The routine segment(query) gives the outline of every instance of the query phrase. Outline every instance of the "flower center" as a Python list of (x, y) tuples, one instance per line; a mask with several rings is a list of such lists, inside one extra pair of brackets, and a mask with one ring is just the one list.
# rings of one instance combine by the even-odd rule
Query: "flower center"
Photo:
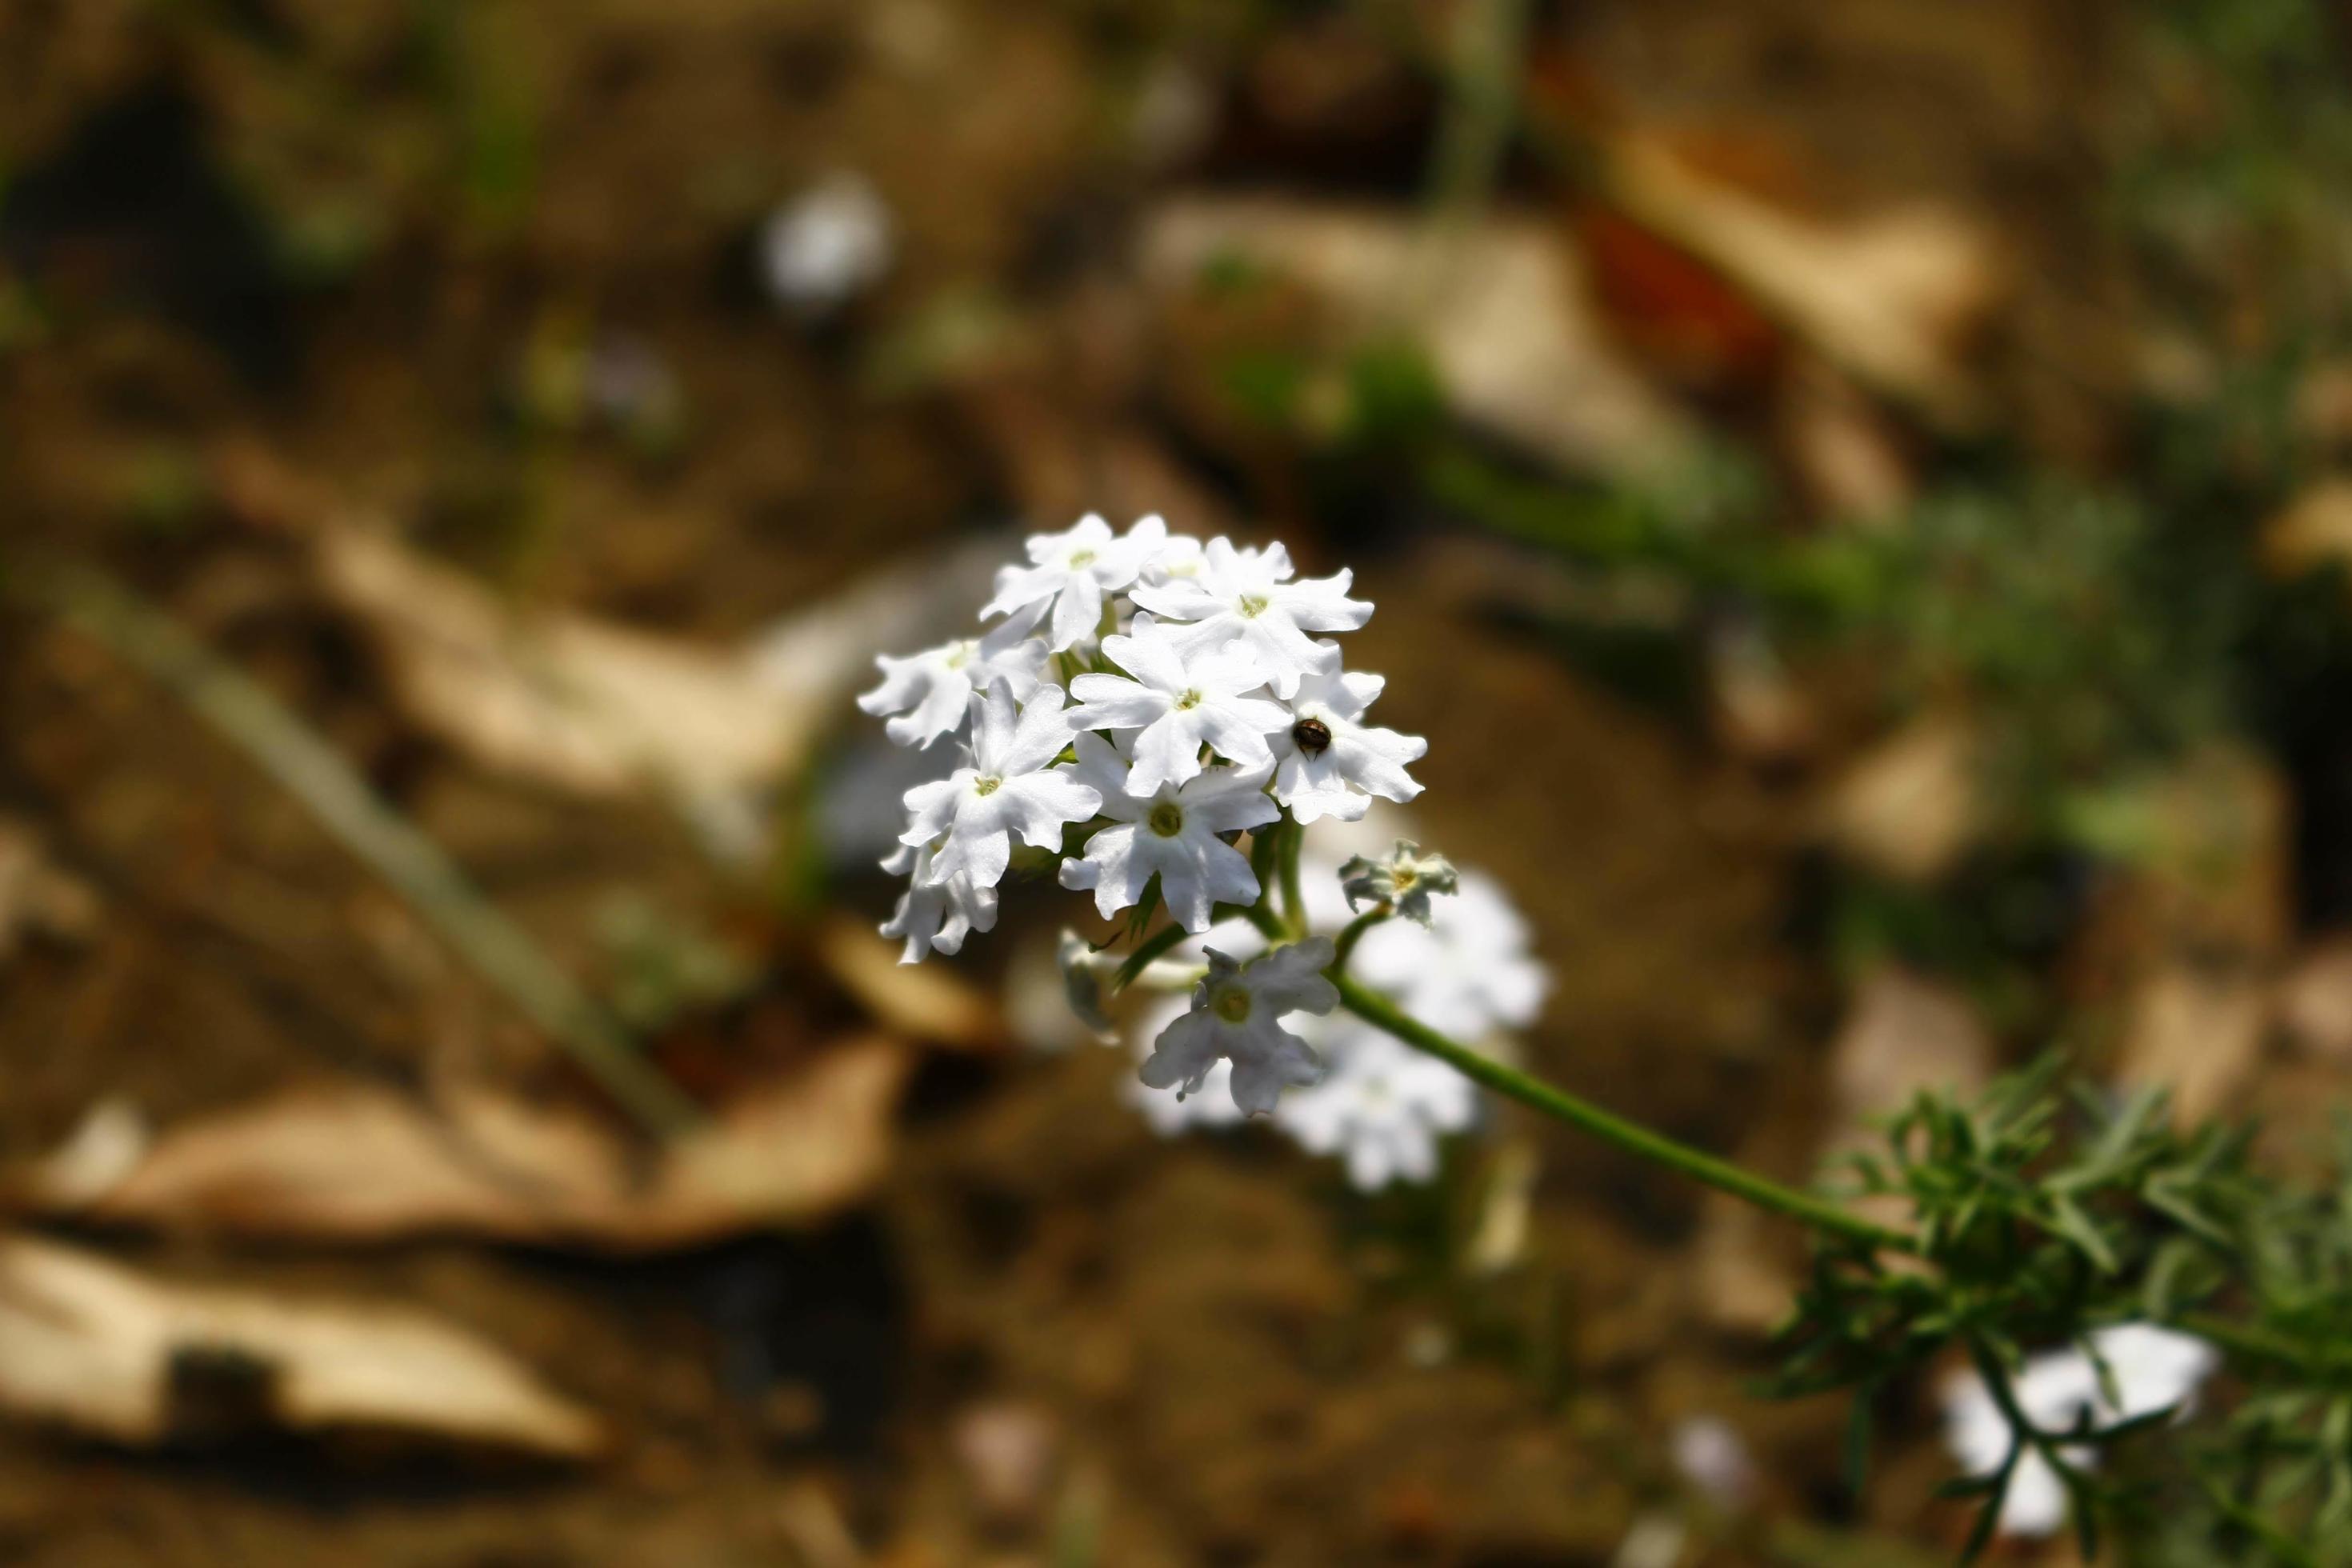
[(1310, 756), (1319, 755), (1329, 745), (1332, 737), (1328, 726), (1321, 721), (1314, 718), (1302, 718), (1293, 725), (1290, 737), (1300, 751)]
[(1270, 599), (1264, 595), (1245, 594), (1238, 597), (1237, 607), (1239, 614), (1245, 618), (1255, 619), (1263, 614), (1269, 606)]
[(1219, 991), (1212, 999), (1211, 1009), (1219, 1018), (1230, 1024), (1238, 1025), (1244, 1023), (1250, 1016), (1253, 998), (1245, 987), (1231, 986)]
[(1400, 893), (1408, 890), (1418, 881), (1418, 872), (1408, 867), (1398, 866), (1391, 868), (1391, 883)]
[(1203, 700), (1203, 695), (1199, 689), (1187, 689), (1179, 695), (1173, 705), (1177, 710), (1189, 710), (1197, 707)]
[(1070, 569), (1080, 569), (1091, 565), (1097, 558), (1097, 552), (1090, 549), (1082, 549), (1074, 552), (1069, 556), (1067, 563)]
[(1181, 832), (1184, 818), (1181, 807), (1173, 802), (1162, 802), (1154, 805), (1148, 817), (1148, 825), (1153, 833), (1163, 837), (1174, 837)]
[(966, 640), (956, 644), (944, 660), (947, 668), (950, 670), (960, 670), (969, 664), (976, 649), (971, 641)]
[(982, 797), (989, 796), (999, 789), (1003, 781), (1000, 777), (992, 775), (982, 775), (975, 780), (973, 787), (975, 795)]

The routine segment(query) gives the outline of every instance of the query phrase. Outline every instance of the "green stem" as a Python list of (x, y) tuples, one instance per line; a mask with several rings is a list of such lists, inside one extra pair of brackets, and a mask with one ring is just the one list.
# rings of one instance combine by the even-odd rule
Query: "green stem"
[(1344, 972), (1357, 943), (1368, 930), (1390, 918), (1394, 911), (1390, 905), (1384, 902), (1360, 914), (1342, 930), (1335, 943), (1335, 957), (1331, 967), (1334, 972)]
[(1188, 934), (1181, 925), (1171, 921), (1139, 944), (1115, 973), (1113, 979), (1113, 991), (1122, 991), (1133, 982), (1150, 963), (1180, 943)]
[(1286, 815), (1279, 834), (1280, 876), (1285, 915), (1291, 932), (1296, 937), (1306, 936), (1307, 926), (1300, 878), (1300, 858), (1303, 842), (1303, 827)]
[(1823, 1199), (1773, 1182), (1599, 1108), (1583, 1100), (1478, 1053), (1401, 1011), (1386, 999), (1339, 973), (1329, 972), (1346, 1009), (1407, 1044), (1444, 1060), (1468, 1078), (1502, 1095), (1578, 1129), (1621, 1150), (1676, 1171), (1698, 1182), (1847, 1241), (1877, 1250), (1916, 1252), (1917, 1244), (1911, 1237), (1857, 1216)]

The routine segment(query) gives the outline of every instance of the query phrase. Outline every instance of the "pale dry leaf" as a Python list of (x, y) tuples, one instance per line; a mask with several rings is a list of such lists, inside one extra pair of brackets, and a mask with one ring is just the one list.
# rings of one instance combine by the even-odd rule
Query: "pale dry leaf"
[(456, 1089), (431, 1104), (373, 1085), (300, 1090), (161, 1132), (145, 1156), (103, 1191), (91, 1191), (79, 1166), (44, 1162), (16, 1174), (0, 1195), (21, 1212), (104, 1223), (342, 1243), (446, 1234), (627, 1254), (698, 1245), (742, 1231), (815, 1222), (863, 1198), (884, 1171), (908, 1057), (898, 1042), (875, 1037), (835, 1046), (795, 1073), (742, 1092), (727, 1110), (666, 1145), (646, 1171), (635, 1149), (604, 1122), (577, 1110), (543, 1108), (481, 1089)]
[(1930, 882), (1947, 872), (1975, 840), (1983, 815), (1976, 773), (1977, 736), (1965, 721), (1950, 716), (1930, 716), (1913, 722), (1860, 757), (1832, 786), (1823, 824), (1831, 845), (1850, 859), (1899, 881)]
[(1948, 426), (1967, 427), (1982, 422), (1989, 400), (1966, 363), (1966, 349), (2003, 293), (2006, 269), (1987, 226), (1950, 207), (1916, 204), (1853, 221), (1831, 222), (1797, 215), (1700, 172), (1656, 140), (1630, 135), (1611, 147), (1602, 165), (1609, 192), (1628, 214), (1720, 270), (1775, 320), (1862, 384), (1910, 403)]
[(1832, 521), (1876, 531), (1898, 526), (1916, 490), (1915, 479), (1887, 411), (1866, 396), (1847, 377), (1816, 360), (1810, 360), (1790, 377), (1778, 407), (1782, 442), (1795, 474), (1814, 505)]
[(1147, 274), (1164, 291), (1190, 289), (1211, 263), (1239, 256), (1299, 280), (1370, 332), (1404, 331), (1426, 352), (1450, 406), (1463, 418), (1568, 467), (1625, 478), (1653, 478), (1688, 456), (1696, 444), (1692, 426), (1621, 354), (1591, 305), (1581, 261), (1562, 233), (1539, 222), (1498, 217), (1442, 235), (1395, 213), (1268, 198), (1187, 197), (1165, 205), (1149, 219), (1142, 246)]
[(316, 543), (316, 574), (327, 595), (364, 626), (383, 654), (404, 708), (412, 719), (488, 769), (584, 795), (662, 797), (713, 812), (793, 774), (821, 731), (842, 717), (850, 695), (872, 676), (874, 653), (916, 635), (934, 617), (935, 583), (954, 575), (951, 561), (880, 575), (772, 625), (747, 647), (697, 645), (555, 610), (531, 611), (507, 602), (465, 574), (422, 558), (380, 530), (343, 523), (321, 531)]
[(968, 1050), (991, 1050), (1003, 1045), (1008, 1025), (995, 998), (962, 979), (948, 964), (902, 964), (900, 943), (878, 936), (870, 922), (846, 916), (829, 918), (817, 933), (817, 952), (829, 972), (879, 1026), (909, 1037)]
[(2228, 1109), (2249, 1085), (2261, 1064), (2269, 1022), (2268, 991), (2251, 973), (2240, 970), (2214, 971), (2175, 962), (2148, 975), (2135, 991), (2116, 1078), (2125, 1088), (2159, 1086), (2170, 1092), (2172, 1114), (2183, 1125), (2196, 1125)]
[(1920, 1092), (1934, 1089), (1971, 1096), (1990, 1083), (1996, 1061), (1995, 1043), (1974, 1005), (1958, 989), (1889, 964), (1874, 971), (1859, 984), (1831, 1051), (1830, 1079), (1840, 1138), (1855, 1138), (1863, 1122), (1897, 1111)]
[(2277, 1017), (2287, 1041), (2308, 1055), (2339, 1063), (2352, 1062), (2352, 936), (2339, 932), (2315, 942), (2295, 961), (2277, 984), (2274, 998)]
[(563, 1459), (589, 1458), (605, 1446), (604, 1427), (589, 1411), (552, 1392), (505, 1352), (471, 1332), (422, 1311), (340, 1301), (287, 1300), (243, 1290), (166, 1282), (77, 1248), (25, 1237), (0, 1238), (0, 1407), (11, 1415), (136, 1446), (189, 1443), (262, 1426), (312, 1436), (341, 1433), (389, 1435)]

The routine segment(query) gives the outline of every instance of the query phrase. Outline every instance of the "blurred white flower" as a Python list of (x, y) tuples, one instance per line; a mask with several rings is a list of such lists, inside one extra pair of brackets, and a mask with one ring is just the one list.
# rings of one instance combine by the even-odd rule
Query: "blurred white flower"
[(894, 228), (891, 213), (873, 186), (857, 174), (843, 173), (829, 176), (775, 211), (763, 225), (759, 242), (763, 280), (777, 300), (799, 314), (814, 317), (831, 314), (887, 274), (894, 259)]
[(1737, 1510), (1753, 1500), (1757, 1481), (1755, 1467), (1745, 1442), (1737, 1430), (1717, 1415), (1701, 1415), (1684, 1419), (1673, 1430), (1671, 1447), (1673, 1462), (1685, 1483), (1720, 1510)]
[[(2088, 1339), (2111, 1376), (2115, 1398), (2109, 1397), (2092, 1355), (2074, 1345), (2031, 1358), (2011, 1382), (2018, 1409), (2042, 1432), (2066, 1432), (2086, 1418), (2097, 1428), (2187, 1405), (2220, 1360), (2212, 1347), (2201, 1340), (2152, 1324), (2130, 1323), (2094, 1331)], [(2016, 1437), (1992, 1394), (1972, 1372), (1956, 1376), (1945, 1393), (1946, 1438), (1964, 1474), (1974, 1477), (1994, 1474), (2007, 1459)], [(2051, 1535), (2066, 1522), (2069, 1498), (2061, 1477), (2040, 1452), (2029, 1447), (2012, 1471), (1997, 1527), (2002, 1533), (2029, 1536)], [(2061, 1450), (2075, 1468), (2095, 1468), (2099, 1455), (2092, 1445), (2067, 1445)]]
[(1375, 1191), (1398, 1179), (1424, 1184), (1437, 1173), (1440, 1137), (1470, 1126), (1477, 1112), (1475, 1086), (1453, 1068), (1381, 1032), (1351, 1022), (1331, 1027), (1318, 1043), (1328, 1063), (1322, 1079), (1284, 1097), (1276, 1111), (1277, 1122), (1309, 1152), (1342, 1156), (1351, 1183), (1361, 1191)]
[(1047, 622), (1049, 648), (1058, 652), (1096, 635), (1107, 595), (1135, 583), (1145, 563), (1166, 544), (1165, 522), (1156, 515), (1140, 519), (1125, 535), (1115, 537), (1102, 517), (1090, 513), (1063, 533), (1033, 535), (1024, 543), (1031, 565), (1004, 567), (1000, 573), (994, 596), (981, 611), (982, 618), (1003, 615), (1023, 630)]
[(1355, 950), (1349, 972), (1362, 983), (1387, 994), (1403, 1009), (1441, 1030), (1470, 1040), (1533, 1023), (1550, 985), (1548, 970), (1528, 953), (1529, 930), (1496, 881), (1483, 873), (1465, 869), (1458, 874), (1456, 895), (1436, 909), (1430, 927), (1392, 920), (1367, 930)]
[(1201, 751), (1204, 743), (1228, 761), (1251, 768), (1271, 768), (1267, 736), (1290, 725), (1290, 716), (1281, 705), (1250, 694), (1264, 690), (1267, 676), (1249, 658), (1239, 654), (1196, 649), (1188, 657), (1150, 616), (1138, 615), (1132, 635), (1105, 637), (1102, 651), (1129, 675), (1089, 674), (1076, 677), (1070, 689), (1081, 705), (1070, 712), (1074, 728), (1136, 731), (1129, 748), (1135, 768), (1128, 787), (1140, 795), (1191, 779), (1202, 772)]
[(937, 882), (965, 875), (976, 888), (994, 888), (1009, 865), (1012, 833), (1034, 847), (1059, 851), (1064, 824), (1091, 818), (1101, 803), (1097, 792), (1049, 767), (1071, 737), (1061, 689), (1041, 685), (1027, 704), (1017, 707), (1008, 689), (1001, 682), (975, 702), (974, 733), (966, 764), (943, 780), (909, 789), (903, 799), (911, 819), (899, 842), (919, 847), (933, 846), (927, 880)]
[(1273, 1110), (1284, 1087), (1309, 1085), (1320, 1076), (1320, 1062), (1304, 1040), (1280, 1025), (1289, 1013), (1328, 1014), (1338, 1003), (1338, 989), (1320, 973), (1333, 959), (1332, 942), (1318, 936), (1272, 951), (1243, 965), (1214, 949), (1206, 952), (1210, 970), (1195, 989), (1191, 1007), (1160, 1033), (1139, 1074), (1147, 1086), (1197, 1094), (1220, 1058), (1232, 1061), (1231, 1091), (1234, 1104), (1249, 1115)]
[(1328, 578), (1291, 582), (1295, 571), (1284, 546), (1277, 542), (1260, 550), (1237, 549), (1222, 535), (1207, 542), (1199, 569), (1191, 578), (1137, 584), (1130, 595), (1137, 605), (1172, 622), (1187, 623), (1175, 634), (1186, 647), (1223, 648), (1238, 643), (1260, 665), (1276, 694), (1287, 700), (1297, 693), (1304, 676), (1338, 668), (1338, 645), (1313, 640), (1307, 633), (1360, 628), (1373, 612), (1371, 604), (1345, 596), (1353, 576), (1346, 569)]
[(1224, 766), (1208, 769), (1181, 785), (1164, 784), (1147, 795), (1130, 792), (1131, 766), (1112, 744), (1088, 731), (1076, 738), (1076, 760), (1063, 770), (1099, 802), (1098, 811), (1112, 821), (1093, 835), (1081, 856), (1063, 861), (1059, 879), (1066, 888), (1094, 890), (1097, 910), (1106, 917), (1139, 903), (1155, 875), (1170, 914), (1189, 932), (1207, 931), (1215, 903), (1252, 904), (1261, 891), (1248, 859), (1218, 835), (1255, 827), (1276, 819), (1279, 811), (1263, 793), (1264, 773)]

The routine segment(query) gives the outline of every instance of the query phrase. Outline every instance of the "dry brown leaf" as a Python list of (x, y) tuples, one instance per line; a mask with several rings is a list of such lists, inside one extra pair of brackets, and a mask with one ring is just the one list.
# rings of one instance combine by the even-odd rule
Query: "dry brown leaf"
[(2173, 1114), (2185, 1125), (2193, 1125), (2226, 1110), (2248, 1085), (2261, 1062), (2269, 1018), (2267, 989), (2249, 973), (2210, 972), (2184, 963), (2172, 963), (2148, 976), (2135, 994), (2116, 1079), (2126, 1088), (2158, 1084), (2171, 1091)]
[(696, 797), (730, 794), (774, 778), (802, 752), (822, 715), (766, 682), (749, 661), (728, 651), (695, 647), (562, 614), (520, 615), (462, 573), (425, 561), (382, 534), (347, 526), (321, 533), (317, 556), (320, 580), (331, 597), (362, 621), (383, 650), (405, 708), (417, 721), (492, 770), (589, 795), (616, 795), (655, 791)]
[(1955, 211), (1923, 204), (1843, 224), (1819, 221), (1785, 211), (1751, 194), (1703, 174), (1658, 142), (1632, 136), (1618, 142), (1604, 163), (1610, 193), (1629, 215), (1720, 269), (1776, 321), (1868, 387), (1907, 400), (1948, 426), (1979, 423), (1988, 401), (1963, 361), (1968, 340), (1989, 315), (2002, 289), (2004, 270), (1986, 226)]
[(1255, 258), (1313, 289), (1367, 329), (1403, 328), (1427, 353), (1450, 404), (1461, 416), (1565, 465), (1628, 477), (1653, 476), (1688, 454), (1695, 443), (1688, 422), (1622, 357), (1591, 308), (1580, 258), (1560, 233), (1540, 223), (1500, 218), (1444, 235), (1392, 213), (1270, 198), (1188, 198), (1168, 204), (1150, 217), (1143, 242), (1146, 271), (1163, 290), (1188, 289), (1208, 264), (1233, 256)]
[(1008, 1026), (995, 999), (957, 976), (947, 964), (902, 964), (900, 944), (878, 937), (870, 922), (841, 915), (826, 921), (818, 934), (818, 952), (830, 973), (879, 1026), (912, 1038), (971, 1050), (994, 1050), (1004, 1044)]
[(1860, 985), (1832, 1049), (1831, 1087), (1839, 1122), (1836, 1139), (1851, 1139), (1861, 1122), (1898, 1110), (1919, 1092), (1934, 1089), (1971, 1095), (1990, 1083), (1995, 1066), (1995, 1044), (1974, 1006), (1957, 990), (1892, 965), (1875, 970)]
[(0, 816), (0, 963), (14, 956), (28, 935), (65, 942), (83, 942), (94, 931), (100, 917), (99, 897), (89, 885), (54, 864), (37, 833), (28, 824)]
[(1854, 861), (1889, 877), (1911, 882), (1933, 881), (1949, 868), (1975, 838), (1981, 813), (1975, 771), (1976, 736), (1967, 723), (1948, 716), (1919, 719), (1858, 759), (1833, 788), (1827, 806), (1825, 828), (1832, 846)]
[(345, 1302), (286, 1300), (245, 1290), (191, 1287), (160, 1280), (84, 1251), (39, 1239), (0, 1238), (0, 1408), (14, 1415), (140, 1447), (196, 1441), (266, 1427), (299, 1434), (368, 1433), (488, 1447), (564, 1460), (590, 1458), (605, 1445), (602, 1426), (590, 1412), (550, 1391), (504, 1352), (469, 1331), (420, 1311)]
[(2278, 1019), (2288, 1040), (2307, 1054), (2337, 1063), (2352, 1062), (2352, 935), (2339, 933), (2316, 942), (2299, 958), (2277, 984), (2274, 1000)]
[(886, 1168), (892, 1115), (908, 1067), (905, 1047), (877, 1037), (835, 1047), (794, 1076), (751, 1089), (719, 1116), (666, 1146), (649, 1170), (640, 1168), (635, 1149), (604, 1124), (573, 1110), (539, 1107), (478, 1089), (456, 1091), (432, 1105), (374, 1086), (302, 1090), (160, 1133), (143, 1157), (104, 1191), (91, 1192), (85, 1169), (44, 1162), (10, 1182), (5, 1198), (21, 1212), (99, 1222), (348, 1243), (443, 1233), (628, 1254), (695, 1245), (744, 1230), (817, 1220), (863, 1197)]

